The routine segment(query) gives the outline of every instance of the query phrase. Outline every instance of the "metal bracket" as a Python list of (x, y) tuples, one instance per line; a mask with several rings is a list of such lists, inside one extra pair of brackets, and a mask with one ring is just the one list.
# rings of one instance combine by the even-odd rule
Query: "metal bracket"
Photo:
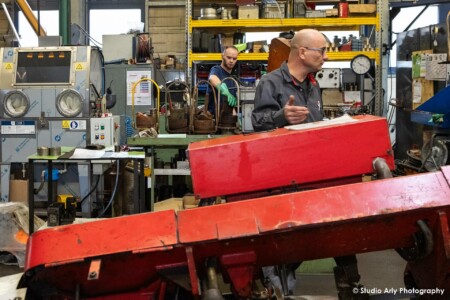
[(45, 112), (41, 112), (41, 116), (39, 117), (37, 129), (49, 129), (49, 122), (45, 117)]
[(236, 294), (241, 298), (248, 299), (252, 294), (252, 287), (253, 279), (255, 271), (256, 255), (254, 251), (248, 251), (250, 252), (236, 253), (224, 255), (220, 257), (220, 261), (222, 266), (222, 269), (226, 272), (226, 276), (230, 279), (233, 288)]
[(100, 270), (101, 264), (101, 260), (99, 259), (95, 259), (97, 260), (92, 260), (90, 266), (88, 274), (87, 280), (95, 280), (99, 279)]

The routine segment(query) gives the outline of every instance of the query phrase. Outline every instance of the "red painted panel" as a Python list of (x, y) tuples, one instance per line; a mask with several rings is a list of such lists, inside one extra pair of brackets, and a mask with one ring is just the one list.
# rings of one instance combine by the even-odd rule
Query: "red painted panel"
[(177, 243), (177, 232), (175, 215), (174, 211), (164, 211), (160, 212), (150, 213), (115, 218), (65, 226), (60, 226), (35, 232), (29, 240), (25, 270), (39, 265), (54, 264), (60, 264), (113, 253), (126, 252), (156, 251), (170, 248)]
[[(221, 235), (238, 236), (243, 233), (254, 231), (256, 223), (259, 233), (278, 232), (299, 227), (317, 225), (345, 220), (349, 222), (354, 219), (362, 219), (377, 216), (381, 216), (424, 208), (438, 207), (450, 205), (450, 190), (445, 178), (441, 172), (417, 175), (327, 188), (230, 203), (208, 207), (208, 209), (198, 208), (178, 212), (179, 238), (181, 243), (194, 243), (221, 239)], [(241, 225), (226, 227), (226, 234), (222, 233), (223, 224), (227, 222)]]
[(301, 184), (359, 175), (373, 172), (372, 162), (377, 157), (384, 158), (392, 170), (395, 166), (390, 143), (387, 123), (384, 118), (372, 116), (355, 117), (357, 122), (341, 125), (332, 125), (324, 127), (294, 131), (283, 128), (268, 132), (233, 136), (191, 143), (188, 149), (194, 192), (202, 198), (224, 195), (238, 194), (290, 185), (294, 183)]

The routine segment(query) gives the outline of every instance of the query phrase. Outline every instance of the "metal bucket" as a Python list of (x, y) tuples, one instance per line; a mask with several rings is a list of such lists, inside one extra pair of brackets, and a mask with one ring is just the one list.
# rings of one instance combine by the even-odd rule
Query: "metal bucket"
[(170, 115), (168, 117), (168, 128), (170, 132), (184, 132), (182, 133), (188, 132), (188, 116), (187, 112), (185, 108), (175, 108), (170, 111)]
[(153, 109), (148, 112), (150, 113), (142, 113), (140, 112), (136, 113), (136, 127), (139, 128), (154, 128), (157, 123), (157, 118), (156, 109)]
[(213, 119), (203, 120), (195, 119), (194, 122), (194, 133), (199, 133), (203, 134), (214, 133), (215, 131), (215, 123)]

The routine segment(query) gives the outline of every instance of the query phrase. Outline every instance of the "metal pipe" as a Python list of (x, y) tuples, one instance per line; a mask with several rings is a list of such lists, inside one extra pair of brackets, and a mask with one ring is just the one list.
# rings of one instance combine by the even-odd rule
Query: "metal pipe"
[(69, 45), (71, 44), (70, 37), (70, 22), (71, 24), (70, 16), (70, 12), (71, 10), (70, 5), (70, 1), (68, 0), (61, 0), (60, 2), (59, 17), (59, 32), (62, 38), (62, 45)]
[[(37, 4), (36, 2), (37, 8), (37, 20), (38, 28), (37, 33), (40, 33), (41, 31), (41, 26), (40, 21), (41, 23), (40, 19), (41, 21), (40, 16), (40, 2), (41, 1), (37, 0)], [(38, 35), (39, 37), (39, 34)]]
[(207, 269), (208, 287), (208, 289), (219, 289), (218, 285), (216, 272), (214, 268), (215, 267), (208, 267)]
[(16, 0), (17, 4), (24, 14), (26, 18), (35, 32), (38, 36), (47, 36), (47, 34), (45, 30), (40, 25), (30, 6), (29, 5), (26, 0)]
[(40, 186), (36, 189), (34, 190), (34, 194), (38, 194), (42, 189), (44, 185), (45, 181), (45, 171), (46, 173), (45, 169), (43, 172), (42, 170), (41, 177), (41, 181)]
[(18, 42), (20, 48), (21, 44), (20, 40), (19, 35), (10, 16), (5, 3), (1, 3), (7, 17), (9, 23)]
[(391, 177), (393, 177), (388, 165), (387, 164), (385, 160), (385, 159), (378, 157), (373, 161), (373, 167), (377, 173), (379, 179), (393, 178)]

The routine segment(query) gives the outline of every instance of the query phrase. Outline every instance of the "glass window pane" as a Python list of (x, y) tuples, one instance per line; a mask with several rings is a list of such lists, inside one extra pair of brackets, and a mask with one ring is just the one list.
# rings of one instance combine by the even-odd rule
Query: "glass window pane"
[[(402, 8), (399, 14), (396, 16), (392, 22), (392, 29), (393, 33), (392, 40), (394, 42), (397, 37), (397, 33), (405, 31), (406, 27), (411, 23), (412, 19), (416, 16), (422, 11), (424, 6), (419, 6), (415, 7)], [(412, 25), (408, 30), (411, 30), (439, 23), (438, 22), (438, 6), (429, 6), (424, 12)], [(393, 48), (390, 52), (390, 67), (396, 67), (397, 59), (396, 61), (397, 53), (397, 49), (395, 44)]]
[[(27, 20), (23, 13), (20, 11), (18, 15), (19, 16), (18, 23), (18, 32), (21, 38), (21, 47), (38, 47), (38, 38), (36, 34)], [(42, 28), (45, 30), (48, 36), (59, 36), (59, 12), (55, 10), (56, 11), (40, 11), (40, 20)], [(34, 15), (37, 16), (37, 12), (33, 11)]]
[[(89, 13), (90, 17), (90, 27), (89, 32), (92, 38), (102, 44), (102, 36), (109, 34), (125, 34), (131, 31), (129, 30), (143, 32), (144, 25), (141, 21), (141, 9), (118, 9), (96, 10), (92, 9)], [(89, 44), (94, 45), (92, 41)]]

